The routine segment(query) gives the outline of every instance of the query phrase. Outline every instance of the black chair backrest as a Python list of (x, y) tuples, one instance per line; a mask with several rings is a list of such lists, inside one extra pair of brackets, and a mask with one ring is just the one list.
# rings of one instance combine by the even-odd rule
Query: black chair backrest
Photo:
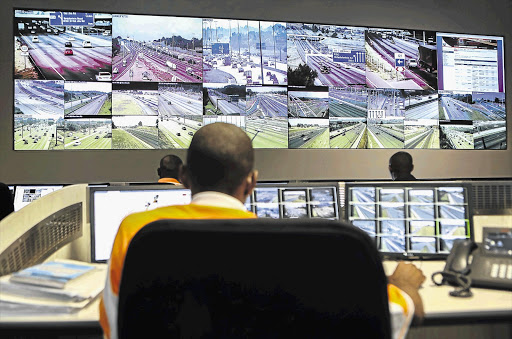
[(340, 338), (391, 338), (390, 319), (387, 295), (387, 281), (378, 252), (373, 241), (362, 231), (350, 225), (335, 221), (316, 219), (275, 220), (271, 219), (217, 220), (183, 220), (170, 219), (153, 222), (141, 229), (131, 242), (125, 260), (119, 294), (118, 328), (119, 338)]

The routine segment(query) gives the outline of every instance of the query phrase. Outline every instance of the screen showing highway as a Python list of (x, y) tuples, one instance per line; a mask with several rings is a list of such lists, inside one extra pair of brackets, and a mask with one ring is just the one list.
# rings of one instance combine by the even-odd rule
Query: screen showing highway
[(428, 256), (445, 255), (449, 253), (455, 240), (470, 238), (471, 234), (470, 216), (467, 186), (444, 186), (433, 183), (411, 183), (399, 184), (369, 183), (349, 183), (346, 187), (347, 191), (346, 200), (347, 211), (346, 218), (357, 227), (364, 231), (374, 238), (378, 248), (381, 252), (393, 255), (418, 256)]
[(220, 121), (234, 124), (245, 130), (255, 148), (272, 149), (483, 149), (507, 149), (507, 116), (505, 96), (504, 37), (395, 28), (358, 27), (332, 24), (187, 17), (135, 14), (84, 12), (66, 12), (59, 10), (15, 9), (13, 15), (14, 71), (13, 150), (150, 149), (187, 148), (196, 130), (207, 124)]

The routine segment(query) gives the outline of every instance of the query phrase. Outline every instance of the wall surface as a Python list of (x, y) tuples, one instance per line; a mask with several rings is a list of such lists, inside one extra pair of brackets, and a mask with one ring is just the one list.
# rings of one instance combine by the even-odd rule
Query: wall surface
[[(159, 159), (171, 151), (161, 150), (133, 151), (116, 150), (92, 151), (13, 151), (12, 129), (13, 121), (13, 8), (17, 8), (143, 14), (228, 18), (296, 22), (307, 22), (344, 25), (415, 29), (505, 36), (505, 67), (508, 93), (506, 99), (508, 117), (508, 151), (410, 150), (416, 164), (414, 173), (417, 178), (465, 178), (512, 177), (512, 0), (465, 1), (447, 0), (406, 1), (400, 0), (317, 1), (287, 1), (265, 0), (252, 1), (158, 0), (77, 1), (49, 0), (3, 0), (0, 5), (0, 75), (0, 181), (13, 184), (30, 183), (76, 183), (83, 182), (156, 181), (156, 169)], [(388, 179), (389, 175), (387, 171), (388, 158), (397, 150), (256, 150), (256, 164), (262, 180)], [(173, 153), (185, 158), (186, 150), (178, 150)]]

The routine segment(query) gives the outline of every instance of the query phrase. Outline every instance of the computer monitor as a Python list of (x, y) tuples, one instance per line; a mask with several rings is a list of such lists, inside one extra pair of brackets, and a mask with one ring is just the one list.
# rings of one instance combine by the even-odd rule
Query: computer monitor
[(258, 217), (269, 218), (312, 218), (339, 219), (339, 215), (338, 184), (335, 182), (326, 182), (324, 183), (258, 183), (250, 198), (246, 202), (247, 209), (255, 213)]
[(36, 200), (41, 197), (53, 192), (63, 187), (63, 185), (36, 185), (32, 186), (26, 185), (15, 185), (14, 206), (14, 210), (17, 211), (29, 204), (31, 202)]
[(91, 258), (92, 262), (106, 262), (110, 257), (115, 237), (121, 222), (125, 217), (131, 213), (154, 209), (158, 207), (173, 205), (188, 204), (191, 200), (191, 195), (190, 190), (169, 185), (161, 185), (141, 186), (124, 186), (90, 187), (90, 214), (91, 236)]
[(374, 238), (379, 251), (386, 256), (399, 257), (444, 258), (451, 250), (454, 240), (459, 239), (472, 238), (472, 232), (471, 191), (468, 184), (459, 182), (419, 182), (358, 182), (346, 183), (346, 220), (366, 232)]

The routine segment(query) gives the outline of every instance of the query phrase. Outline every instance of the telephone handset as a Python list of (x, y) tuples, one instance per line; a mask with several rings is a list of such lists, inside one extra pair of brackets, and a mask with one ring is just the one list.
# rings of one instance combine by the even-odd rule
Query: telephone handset
[[(477, 246), (471, 239), (460, 239), (454, 241), (452, 249), (446, 261), (445, 267), (443, 271), (434, 273), (432, 277), (433, 282), (437, 285), (449, 284), (453, 286), (457, 286), (461, 289), (450, 292), (450, 295), (460, 297), (469, 297), (473, 295), (470, 289), (472, 281), (469, 275), (471, 271), (470, 261), (471, 259), (471, 254)], [(433, 278), (438, 275), (442, 275), (442, 281), (438, 282)]]
[[(441, 272), (437, 272), (432, 275), (433, 282), (437, 285), (448, 284), (461, 287), (460, 289), (450, 292), (450, 295), (465, 297), (472, 295), (469, 289), (471, 286), (478, 287), (498, 289), (512, 290), (512, 228), (483, 228), (483, 242), (478, 245), (469, 239), (455, 240), (451, 251), (446, 261), (445, 269)], [(441, 282), (436, 281), (435, 277), (439, 275), (443, 276)]]

